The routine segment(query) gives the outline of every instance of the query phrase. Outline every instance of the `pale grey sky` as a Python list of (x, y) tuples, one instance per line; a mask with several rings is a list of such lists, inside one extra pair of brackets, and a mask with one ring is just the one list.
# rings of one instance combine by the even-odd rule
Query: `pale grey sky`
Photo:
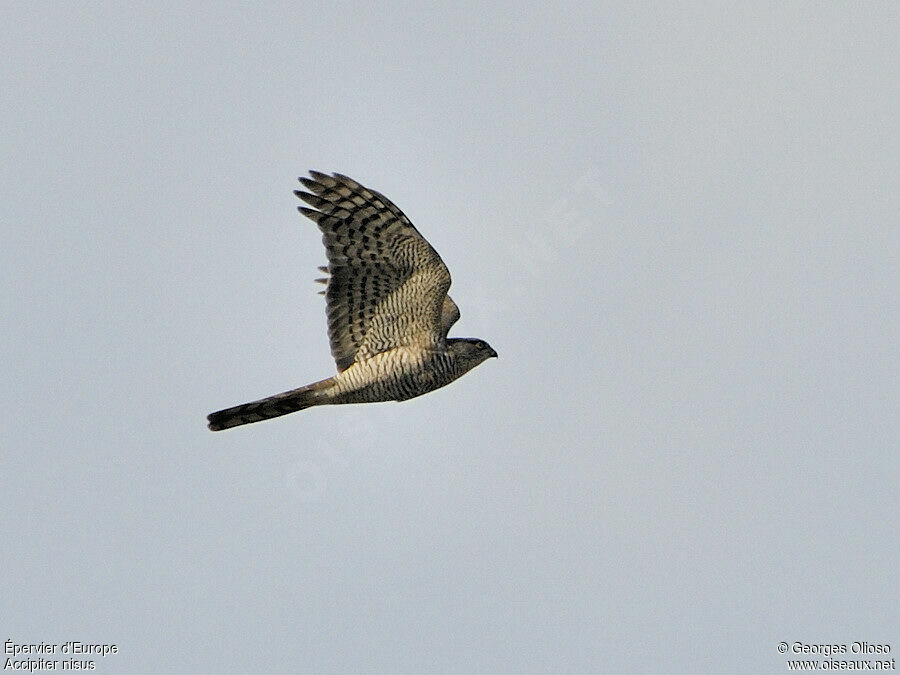
[[(786, 672), (778, 642), (900, 645), (898, 605), (898, 259), (898, 12), (896, 3), (459, 3), (443, 5), (296, 3), (6, 4), (0, 11), (2, 191), (2, 443), (0, 632), (17, 643), (85, 641), (117, 644), (120, 653), (97, 662), (98, 673), (173, 672)], [(317, 230), (295, 211), (295, 178), (311, 168), (345, 173), (393, 198), (445, 258), (462, 317), (453, 334), (486, 338), (501, 355), (445, 389), (403, 404), (321, 408), (213, 435), (204, 424), (208, 412), (332, 375), (316, 268), (325, 261)]]

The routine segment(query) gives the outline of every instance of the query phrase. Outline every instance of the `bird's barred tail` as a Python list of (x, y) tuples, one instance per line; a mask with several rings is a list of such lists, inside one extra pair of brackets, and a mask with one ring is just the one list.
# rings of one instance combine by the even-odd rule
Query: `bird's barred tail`
[(321, 396), (321, 392), (329, 388), (332, 383), (332, 378), (293, 390), (212, 413), (207, 417), (209, 429), (213, 431), (218, 431), (246, 424), (258, 422), (298, 411), (327, 402)]

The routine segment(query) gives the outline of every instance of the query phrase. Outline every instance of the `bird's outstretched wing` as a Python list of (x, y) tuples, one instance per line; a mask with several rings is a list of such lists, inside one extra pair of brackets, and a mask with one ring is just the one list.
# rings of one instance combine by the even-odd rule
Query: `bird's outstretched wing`
[(460, 318), (460, 310), (448, 294), (444, 299), (442, 308), (441, 323), (441, 330), (444, 338), (446, 338), (450, 328)]
[(298, 179), (311, 192), (295, 191), (296, 195), (313, 208), (299, 207), (300, 212), (316, 222), (322, 232), (328, 260), (328, 274), (326, 295), (329, 339), (338, 370), (343, 371), (357, 361), (400, 346), (442, 347), (449, 327), (458, 317), (458, 310), (447, 294), (451, 281), (449, 271), (437, 253), (400, 210), (384, 196), (341, 174), (328, 175), (311, 170), (311, 178)]

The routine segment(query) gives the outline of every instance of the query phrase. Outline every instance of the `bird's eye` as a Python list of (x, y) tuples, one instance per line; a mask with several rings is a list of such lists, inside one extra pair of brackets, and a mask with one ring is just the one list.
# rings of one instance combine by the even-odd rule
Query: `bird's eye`
[(483, 343), (485, 342), (479, 340), (476, 344), (477, 348), (479, 349), (483, 349), (486, 347), (486, 343)]

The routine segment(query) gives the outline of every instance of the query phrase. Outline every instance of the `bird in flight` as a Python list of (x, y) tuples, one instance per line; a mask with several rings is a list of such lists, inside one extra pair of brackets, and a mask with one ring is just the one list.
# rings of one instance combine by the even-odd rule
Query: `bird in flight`
[(328, 277), (317, 280), (326, 285), (328, 336), (338, 372), (335, 376), (293, 390), (212, 413), (206, 418), (212, 431), (258, 422), (320, 405), (409, 400), (444, 386), (497, 354), (485, 341), (473, 338), (447, 338), (448, 330), (460, 317), (459, 309), (447, 294), (452, 279), (442, 259), (398, 207), (382, 195), (339, 173), (329, 175), (311, 170), (310, 177), (298, 179), (309, 192), (298, 190), (294, 193), (311, 207), (299, 206), (299, 211), (317, 224), (322, 233), (329, 266), (320, 268)]

